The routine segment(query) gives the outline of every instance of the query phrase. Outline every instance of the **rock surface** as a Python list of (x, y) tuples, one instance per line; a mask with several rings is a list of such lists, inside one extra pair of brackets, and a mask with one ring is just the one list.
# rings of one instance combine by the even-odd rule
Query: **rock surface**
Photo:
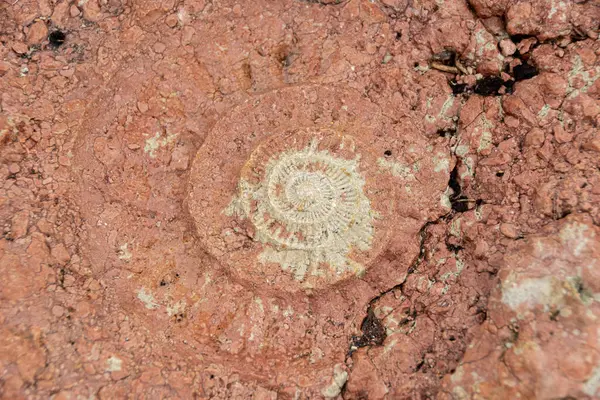
[(0, 399), (150, 398), (255, 399), (598, 398), (597, 320), (600, 205), (600, 75), (599, 8), (594, 2), (453, 0), (416, 2), (397, 0), (251, 1), (66, 1), (22, 0), (0, 4), (0, 275)]
[(505, 256), (500, 269), (500, 284), (493, 292), (488, 303), (487, 320), (477, 330), (475, 338), (469, 345), (461, 362), (454, 373), (444, 379), (443, 398), (471, 398), (472, 394), (487, 398), (597, 398), (600, 394), (600, 360), (598, 356), (598, 316), (600, 309), (597, 303), (600, 254), (600, 229), (587, 217), (568, 217), (561, 221), (547, 225), (543, 231), (511, 246), (511, 252)]

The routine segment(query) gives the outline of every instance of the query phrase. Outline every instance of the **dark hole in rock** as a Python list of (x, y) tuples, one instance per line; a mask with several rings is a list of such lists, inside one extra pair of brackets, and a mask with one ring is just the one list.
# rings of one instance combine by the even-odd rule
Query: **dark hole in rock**
[(497, 173), (496, 171), (496, 176), (498, 177), (502, 177), (504, 176), (504, 172), (502, 171), (498, 171)]
[(456, 51), (453, 49), (445, 49), (445, 50), (436, 54), (432, 57), (432, 60), (447, 66), (455, 66), (456, 64)]
[(462, 191), (458, 178), (458, 163), (453, 169), (450, 174), (448, 185), (452, 190), (453, 192), (452, 198), (456, 198), (457, 197), (461, 194), (461, 189)]
[(557, 212), (556, 215), (555, 219), (562, 219), (566, 217), (572, 213), (572, 211), (570, 210), (561, 210)]
[(450, 80), (449, 82), (449, 86), (450, 86), (454, 95), (459, 95), (457, 94), (465, 93), (468, 89), (468, 85), (464, 83), (458, 83), (454, 80)]
[(64, 43), (66, 39), (66, 34), (60, 30), (56, 30), (56, 31), (51, 32), (48, 37), (51, 46), (58, 47)]
[(447, 249), (452, 252), (457, 253), (459, 251), (465, 249), (461, 246), (450, 244), (446, 244)]
[(458, 164), (457, 164), (450, 173), (450, 177), (448, 182), (448, 186), (452, 189), (453, 193), (450, 197), (451, 207), (452, 205), (452, 210), (459, 212), (464, 212), (469, 210), (469, 206), (471, 202), (468, 197), (461, 195), (462, 189), (460, 185), (458, 173)]
[(392, 151), (390, 150), (386, 150), (384, 153), (384, 155), (388, 157), (392, 155)]
[(386, 337), (385, 329), (379, 319), (375, 315), (373, 311), (370, 308), (367, 314), (361, 325), (361, 330), (364, 334), (360, 337), (354, 336), (352, 339), (352, 347), (356, 347), (358, 348), (371, 345), (378, 346), (382, 345)]
[(504, 85), (506, 89), (505, 93), (508, 94), (512, 94), (514, 91), (514, 85), (515, 81), (514, 80), (510, 80), (506, 82), (505, 83)]
[(483, 309), (478, 309), (476, 316), (477, 321), (480, 325), (481, 324), (487, 319), (487, 311)]
[(475, 93), (484, 96), (492, 96), (499, 95), (499, 91), (505, 84), (504, 80), (499, 77), (495, 76), (489, 76), (478, 80), (473, 89)]
[(529, 64), (525, 62), (519, 65), (518, 65), (513, 68), (513, 77), (515, 81), (519, 81), (529, 79), (539, 74), (539, 73), (536, 67)]
[(437, 132), (437, 134), (441, 137), (451, 137), (455, 136), (456, 132), (456, 128), (447, 128), (445, 129), (439, 129)]
[(518, 34), (510, 36), (511, 41), (515, 43), (519, 43), (521, 41), (530, 37), (531, 37), (531, 35), (521, 34)]
[(423, 366), (425, 362), (424, 360), (421, 360), (417, 365), (415, 369), (415, 372), (418, 372)]
[(469, 210), (470, 200), (465, 196), (459, 196), (459, 197), (452, 200), (451, 201), (452, 209), (457, 212), (464, 212)]

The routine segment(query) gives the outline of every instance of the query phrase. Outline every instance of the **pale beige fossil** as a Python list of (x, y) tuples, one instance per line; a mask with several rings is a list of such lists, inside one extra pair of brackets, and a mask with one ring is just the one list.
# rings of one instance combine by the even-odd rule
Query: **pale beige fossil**
[[(323, 276), (330, 274), (342, 275), (348, 272), (361, 274), (366, 267), (350, 259), (349, 254), (354, 250), (365, 251), (370, 249), (374, 234), (373, 220), (378, 217), (364, 191), (365, 181), (359, 170), (360, 154), (351, 159), (337, 157), (327, 150), (318, 150), (318, 140), (314, 138), (305, 148), (283, 151), (278, 154), (270, 154), (265, 165), (250, 165), (245, 171), (261, 171), (259, 180), (254, 185), (243, 173), (238, 184), (238, 192), (224, 212), (228, 215), (251, 220), (256, 230), (255, 239), (265, 245), (259, 257), (259, 262), (279, 264), (283, 270), (290, 271), (296, 279), (303, 281), (308, 275)], [(252, 154), (249, 163), (268, 158), (263, 155)], [(266, 152), (264, 148), (260, 146), (254, 152)]]

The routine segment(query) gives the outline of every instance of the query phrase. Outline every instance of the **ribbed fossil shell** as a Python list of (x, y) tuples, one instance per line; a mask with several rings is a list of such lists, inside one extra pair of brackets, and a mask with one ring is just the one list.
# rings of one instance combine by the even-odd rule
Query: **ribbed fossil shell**
[(350, 271), (358, 274), (365, 268), (347, 256), (353, 249), (364, 251), (370, 248), (373, 237), (373, 220), (376, 216), (364, 191), (365, 181), (360, 172), (360, 154), (356, 153), (355, 142), (353, 138), (340, 135), (324, 138), (307, 135), (277, 137), (257, 147), (243, 170), (238, 187), (240, 191), (226, 211), (250, 220), (256, 229), (255, 238), (266, 245), (260, 257), (262, 263), (279, 263), (284, 270), (292, 270), (296, 279), (303, 280), (308, 274), (317, 275), (332, 273), (340, 275)]

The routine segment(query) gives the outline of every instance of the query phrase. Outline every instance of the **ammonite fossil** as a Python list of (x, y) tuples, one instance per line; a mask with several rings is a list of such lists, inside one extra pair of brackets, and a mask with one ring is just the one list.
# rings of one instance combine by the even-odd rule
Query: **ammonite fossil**
[[(214, 255), (232, 268), (252, 270), (248, 276), (253, 282), (276, 283), (282, 270), (302, 288), (315, 288), (364, 273), (370, 260), (376, 255), (386, 233), (385, 217), (393, 200), (391, 185), (384, 185), (383, 172), (377, 164), (377, 158), (369, 148), (357, 138), (340, 130), (324, 128), (305, 128), (274, 133), (259, 141), (248, 152), (245, 163), (237, 170), (227, 163), (212, 170), (219, 175), (223, 172), (237, 181), (229, 202), (217, 213), (193, 213), (199, 226), (206, 225), (210, 230), (199, 230)], [(193, 182), (196, 187), (211, 176), (204, 174), (193, 174)], [(210, 192), (199, 192), (200, 200), (216, 199)], [(198, 163), (203, 159), (200, 153)]]

